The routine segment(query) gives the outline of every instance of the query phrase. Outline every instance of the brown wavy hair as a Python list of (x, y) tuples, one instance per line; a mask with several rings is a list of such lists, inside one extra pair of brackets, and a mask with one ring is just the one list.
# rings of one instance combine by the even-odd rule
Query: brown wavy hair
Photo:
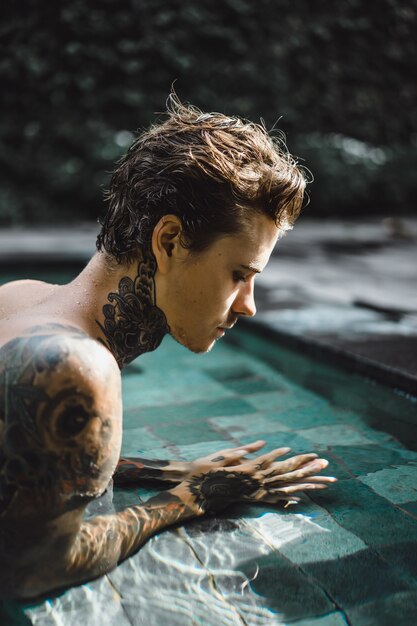
[(204, 113), (194, 106), (182, 104), (174, 94), (170, 94), (167, 104), (166, 119), (141, 133), (118, 163), (105, 194), (108, 206), (97, 241), (97, 250), (104, 250), (121, 263), (129, 263), (136, 259), (139, 247), (149, 246), (154, 228), (163, 215), (172, 214), (179, 216), (183, 227), (182, 244), (194, 252), (205, 250), (218, 236), (240, 232), (248, 224), (253, 213), (264, 213), (274, 220), (278, 228), (284, 232), (292, 227), (300, 212), (307, 180), (304, 170), (287, 151), (282, 135), (270, 136), (263, 126), (237, 117), (231, 117), (218, 113)]

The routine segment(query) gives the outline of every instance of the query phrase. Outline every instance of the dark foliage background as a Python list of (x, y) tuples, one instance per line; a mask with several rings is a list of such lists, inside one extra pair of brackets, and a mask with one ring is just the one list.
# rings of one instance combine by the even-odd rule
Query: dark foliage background
[(16, 0), (9, 2), (0, 24), (0, 74), (2, 87), (0, 125), (0, 224), (96, 218), (103, 208), (101, 196), (114, 162), (130, 144), (133, 132), (155, 120), (154, 112), (162, 111), (173, 80), (180, 98), (206, 109), (241, 115), (257, 121), (262, 115), (268, 128), (277, 123), (286, 133), (290, 151), (302, 158), (316, 179), (310, 187), (309, 215), (347, 216), (402, 213), (414, 211), (417, 129), (415, 114), (417, 47), (416, 28), (417, 0), (344, 0), (336, 3), (325, 0), (108, 0), (53, 2), (42, 0)]

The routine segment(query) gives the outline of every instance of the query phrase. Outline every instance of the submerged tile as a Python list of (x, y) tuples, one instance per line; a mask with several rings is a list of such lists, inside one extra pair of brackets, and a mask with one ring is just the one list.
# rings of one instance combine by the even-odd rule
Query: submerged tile
[(331, 455), (342, 462), (347, 468), (357, 476), (376, 472), (388, 466), (401, 465), (405, 465), (408, 460), (417, 459), (417, 454), (404, 449), (400, 449), (384, 445), (377, 445), (372, 443), (357, 446), (343, 445), (332, 446), (331, 451)]
[[(293, 621), (298, 619), (322, 615), (334, 611), (335, 606), (328, 598), (322, 588), (305, 575), (303, 571), (292, 564), (276, 552), (272, 553), (256, 560), (256, 565), (259, 569), (257, 576), (253, 578), (250, 583), (252, 590), (264, 599), (265, 604), (285, 621)], [(243, 571), (251, 575), (255, 565), (251, 560), (244, 564)]]
[(34, 626), (74, 626), (74, 624), (87, 624), (93, 626), (131, 626), (131, 622), (127, 616), (122, 605), (122, 597), (110, 583), (108, 577), (104, 576), (96, 580), (71, 589), (55, 599), (49, 600), (36, 607), (25, 610), (26, 615)]
[(384, 468), (372, 473), (359, 477), (360, 480), (378, 494), (397, 504), (405, 503), (409, 501), (413, 501), (417, 499), (417, 464), (402, 465), (394, 468)]
[(177, 448), (180, 458), (187, 460), (192, 460), (209, 455), (209, 454), (214, 453), (226, 448), (236, 447), (236, 444), (227, 439), (221, 440), (218, 439), (213, 441), (208, 441), (186, 445), (178, 445)]
[(340, 612), (333, 612), (328, 615), (299, 620), (295, 622), (291, 622), (291, 626), (348, 626), (347, 620), (344, 614)]
[(220, 623), (232, 626), (241, 626), (239, 618), (234, 609), (216, 589), (211, 575), (199, 561), (187, 543), (177, 531), (169, 530), (150, 540), (141, 551), (121, 565), (109, 576), (115, 588), (123, 594), (123, 608), (134, 626), (160, 626), (165, 623), (174, 626), (186, 626), (199, 623), (209, 626), (216, 626)]
[(360, 605), (353, 608), (348, 611), (348, 616), (351, 624), (362, 626), (411, 626), (416, 623), (417, 607), (417, 590), (410, 591), (381, 593), (379, 598), (366, 601)]
[(401, 509), (406, 511), (410, 513), (412, 515), (417, 518), (417, 499), (416, 501), (403, 503), (401, 506)]
[(149, 428), (145, 427), (133, 427), (123, 434), (121, 454), (125, 456), (140, 456), (149, 449), (160, 447), (164, 442), (164, 440), (150, 432)]
[(389, 563), (408, 575), (412, 580), (416, 580), (417, 576), (417, 542), (409, 541), (405, 541), (379, 546), (377, 549), (379, 554)]
[(218, 398), (210, 400), (205, 400), (188, 403), (169, 404), (156, 407), (144, 407), (139, 410), (135, 409), (125, 410), (124, 417), (124, 428), (130, 428), (150, 424), (157, 425), (167, 423), (180, 419), (182, 420), (206, 418), (225, 415), (233, 415), (253, 412), (253, 407), (244, 400), (236, 397)]
[(182, 372), (180, 377), (175, 367), (170, 370), (166, 370), (141, 377), (122, 377), (123, 402), (126, 408), (136, 407), (145, 408), (163, 406), (169, 403), (181, 403), (186, 397), (189, 401), (196, 398), (203, 400), (209, 400), (214, 397), (219, 398), (233, 396), (233, 391), (214, 381), (196, 368), (190, 368)]
[(313, 578), (339, 606), (345, 609), (355, 607), (371, 600), (378, 600), (397, 592), (411, 590), (411, 584), (395, 570), (388, 565), (380, 556), (371, 549), (367, 549), (335, 560), (304, 564), (302, 569)]
[(185, 445), (210, 441), (215, 441), (219, 439), (219, 433), (212, 428), (209, 420), (201, 418), (200, 420), (195, 420), (191, 422), (176, 420), (169, 424), (161, 424), (155, 429), (159, 437), (170, 444), (181, 445)]
[(297, 539), (282, 545), (279, 549), (282, 554), (295, 563), (300, 564), (316, 562), (326, 560), (335, 560), (367, 548), (365, 543), (353, 533), (348, 531), (335, 522), (330, 515), (317, 517), (316, 518), (300, 514), (297, 515), (305, 521), (301, 536)]
[(209, 418), (209, 422), (218, 429), (226, 431), (230, 437), (238, 438), (245, 436), (256, 435), (260, 433), (272, 433), (284, 430), (289, 431), (288, 427), (283, 424), (272, 416), (267, 415), (263, 413), (253, 413), (245, 415)]
[(300, 430), (300, 435), (307, 440), (312, 442), (314, 445), (324, 447), (336, 445), (354, 446), (371, 444), (374, 442), (362, 432), (361, 432), (352, 426), (347, 424), (329, 424), (331, 425), (320, 426), (313, 428)]

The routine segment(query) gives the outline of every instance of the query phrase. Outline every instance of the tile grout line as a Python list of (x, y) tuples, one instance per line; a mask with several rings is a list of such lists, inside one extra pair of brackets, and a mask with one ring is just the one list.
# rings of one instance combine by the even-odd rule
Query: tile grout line
[(186, 544), (194, 555), (197, 561), (206, 572), (208, 576), (210, 581), (210, 585), (215, 595), (230, 608), (232, 612), (236, 615), (240, 622), (241, 626), (250, 626), (242, 616), (239, 612), (234, 605), (230, 604), (222, 593), (218, 590), (214, 575), (212, 573), (205, 565), (192, 545), (189, 541), (186, 535), (184, 528), (178, 528), (176, 531), (177, 533)]
[[(272, 552), (277, 553), (295, 569), (301, 571), (306, 578), (308, 580), (320, 589), (337, 610), (340, 611), (348, 626), (352, 626), (350, 621), (343, 608), (334, 600), (326, 589), (312, 576), (303, 569), (301, 565), (295, 563), (284, 554), (279, 551), (257, 528), (253, 526), (244, 518), (242, 522), (252, 533), (261, 537), (263, 542), (270, 547)], [(312, 618), (316, 619), (322, 615)]]

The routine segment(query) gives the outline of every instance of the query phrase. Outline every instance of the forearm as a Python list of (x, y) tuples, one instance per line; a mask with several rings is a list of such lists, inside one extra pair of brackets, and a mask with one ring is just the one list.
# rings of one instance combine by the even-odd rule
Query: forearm
[(35, 597), (55, 589), (83, 583), (109, 572), (119, 563), (136, 552), (151, 536), (169, 526), (194, 516), (198, 513), (192, 509), (176, 495), (175, 489), (159, 494), (142, 505), (130, 507), (116, 514), (97, 516), (80, 524), (74, 532), (68, 533), (58, 526), (55, 530), (55, 537), (50, 537), (50, 546), (46, 553), (33, 564), (32, 573), (22, 584), (17, 597), (26, 598)]
[(157, 480), (178, 483), (182, 481), (186, 474), (186, 463), (179, 461), (157, 460), (150, 460), (139, 457), (121, 457), (116, 468), (113, 479), (115, 485), (125, 485), (135, 483), (142, 480)]

